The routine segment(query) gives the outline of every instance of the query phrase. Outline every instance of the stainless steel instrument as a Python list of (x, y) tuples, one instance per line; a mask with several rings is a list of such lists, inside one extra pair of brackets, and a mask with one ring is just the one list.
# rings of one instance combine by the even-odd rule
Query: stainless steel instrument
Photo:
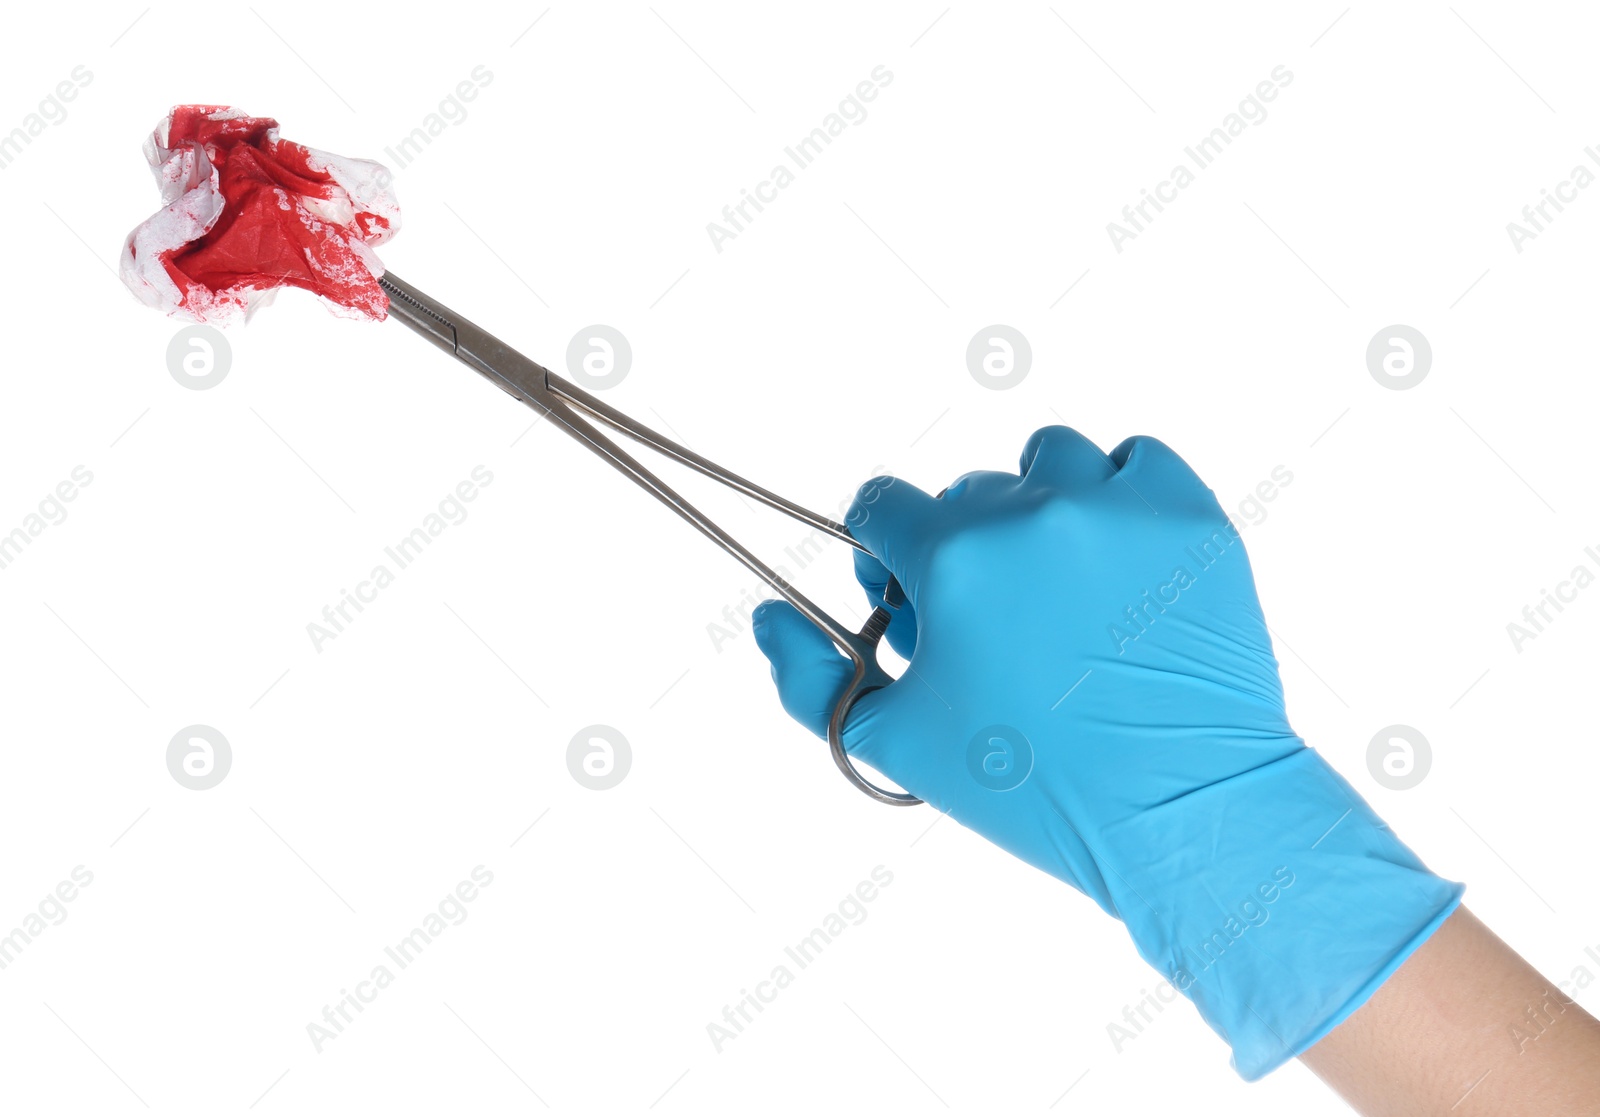
[[(801, 522), (865, 551), (844, 526), (825, 518), (739, 476), (631, 418), (530, 359), (389, 272), (379, 282), (390, 298), (390, 315), (554, 423), (668, 507), (761, 578), (827, 636), (853, 664), (852, 678), (831, 713), (827, 737), (835, 764), (852, 784), (879, 802), (903, 807), (922, 802), (912, 794), (886, 790), (869, 781), (855, 768), (842, 743), (843, 724), (851, 708), (862, 695), (893, 681), (876, 661), (877, 646), (889, 624), (890, 612), (878, 606), (858, 633), (842, 625), (610, 439), (591, 419)], [(884, 599), (894, 606), (902, 599), (900, 587), (892, 578)]]

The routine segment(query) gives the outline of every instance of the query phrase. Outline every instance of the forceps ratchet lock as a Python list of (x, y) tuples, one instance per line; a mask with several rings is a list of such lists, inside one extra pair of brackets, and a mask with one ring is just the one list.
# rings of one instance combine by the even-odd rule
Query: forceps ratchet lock
[[(890, 805), (909, 806), (923, 802), (913, 794), (885, 790), (865, 778), (854, 766), (843, 745), (843, 726), (850, 709), (861, 696), (894, 681), (876, 662), (877, 646), (888, 626), (891, 613), (877, 605), (859, 633), (839, 623), (645, 467), (589, 420), (596, 420), (615, 431), (818, 530), (865, 551), (844, 526), (789, 501), (737, 475), (629, 417), (532, 360), (389, 272), (379, 280), (390, 301), (390, 315), (551, 421), (660, 501), (751, 570), (828, 637), (853, 664), (852, 679), (830, 713), (827, 735), (833, 760), (848, 780), (871, 798)], [(896, 604), (903, 599), (899, 584), (891, 578), (883, 600)]]

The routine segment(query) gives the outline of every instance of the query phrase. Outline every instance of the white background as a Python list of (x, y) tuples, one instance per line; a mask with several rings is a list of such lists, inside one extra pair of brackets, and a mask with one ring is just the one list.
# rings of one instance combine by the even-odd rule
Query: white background
[[(95, 879), (0, 976), (1, 1105), (13, 1112), (171, 1113), (556, 1112), (1115, 1112), (1338, 1113), (1344, 1108), (1296, 1063), (1249, 1087), (1228, 1068), (1226, 1047), (1181, 1003), (1117, 1052), (1106, 1029), (1154, 980), (1117, 925), (1081, 896), (929, 812), (874, 806), (837, 776), (822, 745), (784, 718), (748, 632), (714, 647), (707, 627), (757, 586), (739, 567), (567, 440), (397, 326), (342, 322), (294, 291), (230, 334), (232, 371), (210, 391), (180, 387), (165, 363), (176, 324), (137, 304), (111, 273), (124, 234), (158, 205), (138, 145), (171, 103), (208, 100), (278, 117), (288, 139), (380, 159), (481, 64), (493, 81), (397, 179), (406, 228), (381, 254), (389, 267), (557, 369), (580, 328), (609, 323), (631, 339), (634, 367), (606, 399), (796, 500), (833, 512), (863, 478), (887, 468), (933, 491), (969, 468), (1010, 468), (1032, 429), (1066, 420), (1105, 447), (1144, 432), (1176, 446), (1232, 509), (1280, 464), (1294, 477), (1246, 534), (1296, 725), (1493, 927), (1553, 979), (1596, 970), (1594, 649), (1600, 590), (1589, 590), (1519, 654), (1505, 627), (1600, 544), (1592, 500), (1596, 188), (1516, 253), (1505, 228), (1600, 140), (1592, 88), (1595, 17), (1575, 6), (1189, 6), (662, 5), (382, 8), (328, 5), (25, 8), (11, 15), (0, 82), (0, 133), (17, 125), (79, 64), (94, 75), (68, 111), (5, 167), (7, 356), (0, 424), (0, 529), (10, 531), (79, 464), (94, 480), (0, 577), (8, 767), (0, 813), (0, 931), (18, 924), (78, 864)], [(851, 929), (719, 1055), (705, 1028), (880, 864), (895, 878)], [(315, 651), (305, 628), (481, 463), (494, 483), (342, 636)], [(306, 1028), (481, 863), (495, 878), (450, 929), (319, 1055)], [(744, 233), (715, 252), (705, 228), (880, 64), (893, 83)], [(1294, 80), (1244, 134), (1120, 255), (1105, 230), (1279, 64)], [(1398, 322), (1430, 338), (1434, 367), (1418, 388), (1392, 392), (1368, 375), (1368, 340)], [(1026, 334), (1034, 366), (1011, 391), (981, 387), (964, 363), (968, 340), (994, 322)], [(568, 741), (595, 722), (626, 735), (634, 766), (614, 790), (587, 791), (567, 772)], [(213, 790), (186, 790), (166, 770), (168, 740), (198, 722), (227, 736), (234, 766)], [(1432, 770), (1412, 791), (1385, 790), (1367, 770), (1368, 741), (1399, 722), (1431, 742)], [(778, 558), (805, 530), (668, 469), (741, 539)], [(798, 577), (842, 617), (861, 605), (841, 546)]]

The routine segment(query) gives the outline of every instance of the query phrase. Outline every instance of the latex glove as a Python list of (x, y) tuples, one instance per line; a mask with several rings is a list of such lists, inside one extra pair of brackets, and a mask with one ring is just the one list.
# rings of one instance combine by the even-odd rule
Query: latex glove
[[(1107, 456), (1074, 429), (1050, 426), (1028, 440), (1017, 473), (968, 473), (935, 498), (899, 479), (877, 478), (862, 487), (846, 521), (872, 556), (857, 555), (857, 577), (878, 605), (891, 572), (906, 592), (887, 635), (910, 666), (899, 680), (858, 700), (844, 729), (847, 752), (1010, 852), (1086, 893), (1127, 926), (1141, 955), (1189, 998), (1234, 1051), (1235, 1069), (1252, 1080), (1309, 1047), (1365, 1001), (1458, 904), (1463, 888), (1432, 875), (1355, 792), (1289, 725), (1274, 655), (1243, 543), (1213, 494), (1171, 449), (1150, 437), (1129, 438)], [(784, 602), (765, 602), (754, 614), (754, 631), (789, 713), (820, 736), (851, 671), (826, 637)]]

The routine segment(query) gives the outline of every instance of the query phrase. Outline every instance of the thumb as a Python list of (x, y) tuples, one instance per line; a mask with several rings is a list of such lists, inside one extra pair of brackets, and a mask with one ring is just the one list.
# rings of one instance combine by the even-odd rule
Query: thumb
[(840, 653), (829, 638), (791, 605), (784, 601), (768, 600), (759, 605), (752, 614), (752, 628), (758, 647), (768, 658), (781, 703), (789, 715), (820, 737), (826, 737), (827, 728), (834, 706), (849, 684), (853, 670), (851, 662)]

